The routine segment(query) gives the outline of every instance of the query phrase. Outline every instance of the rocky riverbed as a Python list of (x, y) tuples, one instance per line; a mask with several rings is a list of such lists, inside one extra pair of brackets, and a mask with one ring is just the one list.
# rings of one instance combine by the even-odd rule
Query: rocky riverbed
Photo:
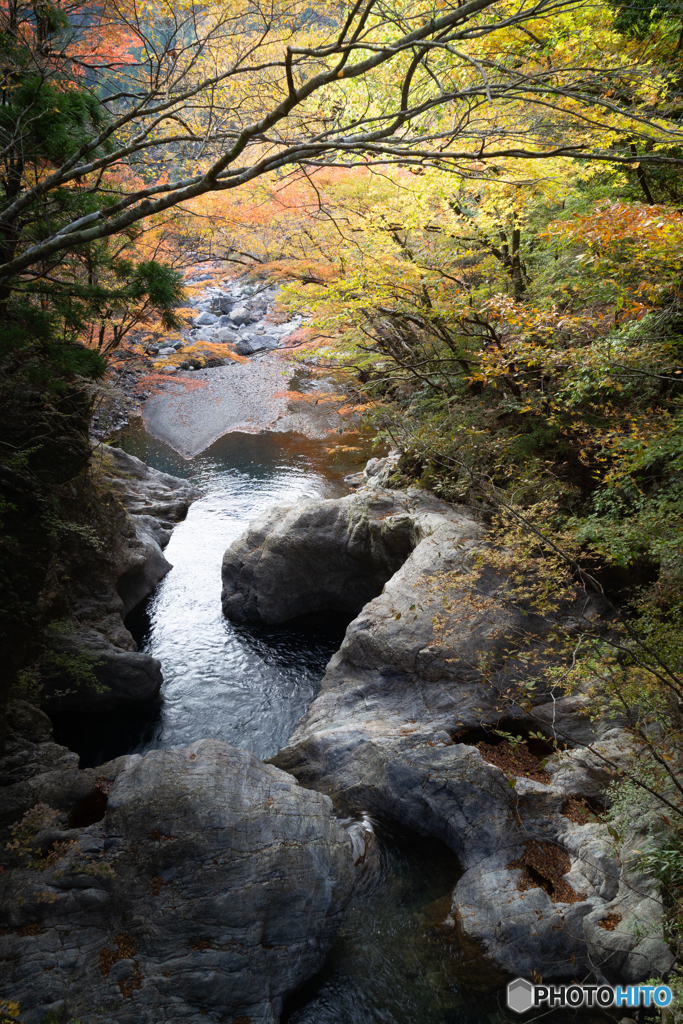
[[(355, 614), (339, 652), (331, 659), (319, 695), (274, 763), (330, 797), (347, 814), (362, 808), (385, 820), (447, 842), (464, 869), (443, 924), (478, 942), (491, 962), (513, 975), (567, 978), (596, 974), (613, 981), (639, 982), (668, 970), (674, 959), (662, 935), (662, 903), (655, 881), (640, 876), (632, 852), (644, 840), (649, 824), (647, 814), (629, 823), (626, 842), (618, 853), (606, 825), (574, 813), (577, 807), (604, 807), (605, 786), (634, 750), (630, 735), (611, 721), (591, 721), (589, 697), (539, 699), (528, 716), (517, 713), (512, 721), (501, 707), (501, 694), (520, 677), (520, 664), (511, 664), (506, 651), (513, 633), (527, 645), (542, 644), (553, 622), (515, 609), (499, 576), (484, 571), (473, 588), (468, 568), (485, 539), (483, 528), (464, 513), (423, 492), (386, 490), (381, 471), (353, 496), (272, 508), (226, 551), (223, 566), (223, 605), (226, 615), (239, 621), (282, 622), (301, 612), (335, 607)], [(495, 730), (525, 735), (542, 730), (547, 738), (545, 756), (519, 764), (508, 740), (502, 747)], [(574, 628), (607, 610), (583, 594), (565, 614), (565, 628)]]
[[(124, 426), (132, 416), (141, 416), (147, 430), (189, 460), (228, 432), (296, 432), (312, 438), (324, 438), (333, 432), (341, 433), (357, 429), (361, 421), (334, 379), (320, 371), (318, 356), (306, 349), (301, 316), (288, 317), (277, 304), (281, 286), (266, 279), (252, 278), (215, 280), (213, 273), (187, 279), (189, 294), (184, 326), (177, 337), (137, 334), (134, 348), (122, 353), (127, 365), (114, 381), (127, 398), (111, 402), (94, 417), (94, 436), (105, 439)], [(151, 386), (149, 370), (160, 375)]]
[[(64, 1021), (147, 1024), (163, 1020), (223, 1024), (276, 1024), (287, 1000), (324, 965), (350, 901), (370, 883), (380, 859), (372, 822), (444, 843), (462, 869), (449, 897), (429, 907), (430, 928), (453, 950), (467, 949), (475, 974), (500, 981), (511, 976), (638, 982), (668, 972), (674, 958), (663, 936), (663, 905), (655, 880), (640, 873), (637, 855), (652, 821), (645, 811), (622, 823), (619, 843), (605, 818), (609, 783), (633, 754), (633, 740), (619, 721), (593, 719), (588, 695), (541, 694), (526, 713), (506, 708), (501, 695), (524, 679), (525, 664), (509, 655), (509, 636), (540, 652), (555, 622), (517, 609), (496, 572), (472, 570), (487, 542), (486, 529), (465, 509), (447, 505), (426, 491), (390, 487), (398, 452), (347, 478), (350, 495), (277, 503), (258, 516), (224, 553), (221, 604), (227, 621), (274, 628), (312, 612), (341, 614), (350, 620), (342, 645), (330, 661), (320, 690), (283, 749), (267, 761), (215, 738), (198, 737), (186, 746), (125, 755), (92, 768), (79, 768), (78, 756), (53, 740), (50, 719), (30, 703), (15, 701), (8, 715), (8, 742), (0, 764), (0, 844), (4, 850), (0, 889), (0, 998), (19, 1000), (24, 1024)], [(160, 693), (162, 665), (137, 647), (124, 621), (172, 568), (163, 551), (198, 493), (187, 481), (154, 469), (118, 448), (103, 445), (94, 453), (89, 486), (105, 508), (109, 543), (71, 557), (71, 578), (50, 600), (67, 604), (72, 626), (63, 647), (89, 657), (98, 685), (50, 694), (47, 709), (108, 712), (144, 705)], [(280, 358), (285, 331), (260, 330), (276, 292), (223, 292), (201, 296), (188, 342), (227, 345), (239, 359), (198, 370), (175, 367), (182, 350), (149, 352), (173, 368), (167, 390), (146, 402), (148, 430), (187, 458), (227, 432), (292, 431), (321, 437), (355, 422), (317, 399), (330, 384), (317, 380), (293, 395), (292, 370)], [(576, 630), (608, 615), (605, 602), (579, 594), (561, 613), (563, 629)], [(173, 383), (184, 373), (201, 385), (191, 391)]]

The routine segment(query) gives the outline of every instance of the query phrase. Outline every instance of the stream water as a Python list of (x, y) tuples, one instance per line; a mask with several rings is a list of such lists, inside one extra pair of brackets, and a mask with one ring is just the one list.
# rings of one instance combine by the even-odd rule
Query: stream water
[(221, 562), (224, 551), (256, 516), (273, 504), (289, 502), (303, 496), (335, 496), (346, 492), (342, 476), (359, 468), (354, 462), (332, 463), (323, 443), (292, 434), (227, 434), (194, 459), (186, 460), (138, 427), (116, 440), (122, 447), (156, 468), (191, 480), (201, 495), (191, 506), (186, 519), (176, 526), (164, 554), (174, 567), (156, 589), (150, 600), (126, 621), (140, 648), (161, 661), (164, 678), (161, 706), (140, 715), (108, 715), (105, 722), (73, 719), (63, 725), (71, 731), (68, 740), (81, 755), (82, 765), (101, 763), (122, 753), (187, 745), (200, 737), (218, 738), (266, 758), (286, 743), (297, 722), (316, 695), (326, 663), (342, 641), (346, 622), (330, 614), (279, 628), (236, 626), (223, 617), (221, 607)]
[[(317, 692), (327, 661), (341, 643), (346, 622), (328, 615), (277, 628), (238, 627), (222, 618), (220, 566), (224, 549), (268, 506), (305, 496), (335, 496), (346, 492), (342, 476), (358, 470), (373, 453), (363, 439), (357, 452), (331, 455), (328, 442), (311, 441), (295, 434), (227, 434), (194, 459), (186, 460), (138, 427), (117, 438), (117, 443), (158, 469), (191, 479), (202, 495), (192, 505), (185, 521), (175, 527), (165, 555), (174, 566), (142, 609), (133, 614), (127, 623), (141, 648), (161, 660), (164, 678), (161, 704), (150, 712), (85, 719), (70, 715), (56, 724), (57, 739), (80, 753), (82, 765), (96, 765), (123, 753), (186, 745), (201, 737), (217, 737), (265, 758), (283, 746)], [(498, 1024), (506, 1019), (500, 983), (471, 951), (439, 925), (448, 913), (450, 895), (459, 873), (454, 856), (437, 841), (398, 835), (379, 825), (382, 870), (352, 900), (335, 945), (322, 971), (286, 1006), (282, 1024)]]

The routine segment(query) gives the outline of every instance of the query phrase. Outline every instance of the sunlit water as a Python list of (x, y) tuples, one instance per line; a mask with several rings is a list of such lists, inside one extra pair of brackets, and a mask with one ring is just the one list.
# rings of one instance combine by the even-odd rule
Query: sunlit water
[(221, 607), (221, 560), (226, 549), (244, 530), (246, 525), (270, 505), (292, 502), (301, 497), (325, 497), (340, 493), (340, 474), (324, 474), (313, 464), (317, 446), (300, 442), (291, 451), (271, 435), (230, 434), (189, 464), (191, 478), (203, 495), (191, 505), (186, 520), (176, 527), (165, 553), (174, 568), (160, 584), (148, 609), (149, 627), (141, 648), (161, 661), (164, 675), (163, 705), (155, 734), (144, 746), (170, 747), (186, 745), (200, 737), (216, 737), (266, 758), (286, 743), (299, 719), (316, 695), (325, 665), (342, 640), (345, 623), (330, 617), (295, 628), (274, 629), (237, 626), (223, 617)]

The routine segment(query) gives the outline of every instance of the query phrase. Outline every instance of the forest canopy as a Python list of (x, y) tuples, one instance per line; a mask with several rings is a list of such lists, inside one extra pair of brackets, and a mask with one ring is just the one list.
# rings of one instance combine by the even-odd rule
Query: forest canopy
[(605, 5), (567, 0), (542, 0), (538, 4), (477, 0), (458, 6), (441, 3), (319, 3), (313, 8), (239, 0), (227, 4), (106, 3), (90, 6), (13, 4), (3, 11), (3, 199), (0, 211), (0, 281), (41, 279), (69, 250), (118, 235), (145, 220), (202, 195), (237, 190), (262, 177), (302, 168), (396, 165), (447, 168), (458, 176), (496, 173), (490, 162), (512, 157), (544, 160), (565, 155), (608, 164), (678, 166), (680, 131), (676, 117), (675, 76), (666, 52), (668, 21), (655, 20), (656, 39), (646, 45), (610, 29)]

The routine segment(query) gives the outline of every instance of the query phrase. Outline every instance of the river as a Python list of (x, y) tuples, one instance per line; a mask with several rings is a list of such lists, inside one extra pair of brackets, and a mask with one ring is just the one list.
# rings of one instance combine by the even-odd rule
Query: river
[[(116, 442), (157, 469), (190, 479), (201, 493), (183, 522), (176, 526), (165, 553), (173, 567), (144, 605), (127, 620), (140, 648), (161, 660), (164, 677), (161, 702), (148, 712), (133, 715), (129, 712), (87, 719), (70, 714), (57, 724), (57, 740), (80, 752), (82, 765), (95, 765), (123, 753), (182, 746), (203, 737), (215, 737), (266, 758), (287, 742), (298, 720), (318, 692), (325, 665), (342, 640), (347, 621), (328, 614), (283, 627), (241, 627), (225, 620), (220, 609), (221, 561), (225, 548), (268, 506), (306, 496), (337, 496), (348, 491), (343, 475), (357, 471), (373, 453), (368, 439), (353, 442), (354, 452), (330, 449), (330, 441), (314, 441), (297, 434), (229, 433), (188, 461), (139, 427), (120, 435)], [(435, 840), (400, 834), (377, 822), (381, 846), (381, 870), (353, 898), (326, 966), (286, 1006), (282, 1024), (496, 1024), (505, 1020), (500, 977), (495, 980), (477, 952), (468, 949), (439, 924), (448, 913), (449, 897), (460, 871), (451, 851)]]

